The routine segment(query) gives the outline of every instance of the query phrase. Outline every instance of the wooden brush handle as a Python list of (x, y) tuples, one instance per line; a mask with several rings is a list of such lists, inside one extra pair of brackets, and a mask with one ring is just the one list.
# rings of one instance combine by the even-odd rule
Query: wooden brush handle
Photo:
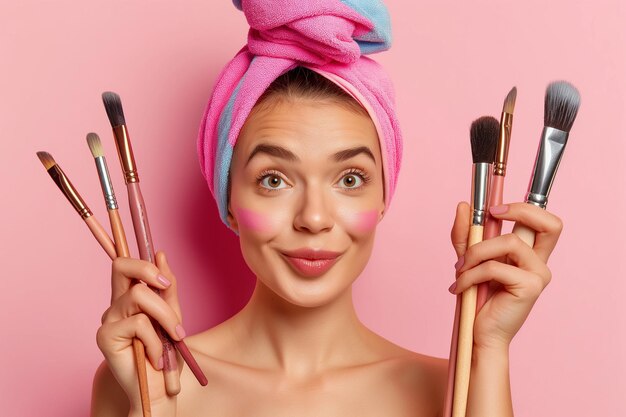
[[(473, 329), (476, 310), (476, 304), (477, 290), (476, 286), (472, 286), (462, 293), (461, 310), (459, 324), (457, 355), (454, 386), (452, 413), (452, 417), (465, 417), (469, 388), (473, 341)], [(468, 248), (477, 243), (481, 242), (483, 238), (483, 227), (471, 225), (468, 238)]]
[[(133, 349), (135, 360), (138, 378), (143, 415), (143, 417), (151, 417), (151, 409), (148, 384), (146, 364), (145, 349), (144, 345), (139, 338), (133, 338)], [(118, 257), (130, 257), (130, 253), (128, 247), (123, 225), (117, 209), (113, 210), (108, 210), (111, 227), (117, 253)]]
[(456, 302), (451, 343), (448, 366), (448, 377), (446, 391), (443, 408), (443, 417), (452, 417), (452, 409), (455, 377), (458, 342), (458, 335), (461, 305), (461, 300), (462, 294), (458, 294), (456, 297)]
[(139, 338), (133, 338), (133, 349), (136, 365), (140, 391), (140, 395), (142, 407), (143, 417), (151, 417), (151, 409), (147, 376), (145, 349), (144, 345)]
[(535, 239), (535, 231), (532, 229), (522, 224), (516, 223), (513, 229), (513, 233), (517, 235), (518, 237), (532, 248), (534, 247)]
[(108, 255), (111, 259), (115, 259), (117, 255), (115, 246), (113, 242), (105, 230), (93, 215), (84, 219), (84, 221), (98, 242)]

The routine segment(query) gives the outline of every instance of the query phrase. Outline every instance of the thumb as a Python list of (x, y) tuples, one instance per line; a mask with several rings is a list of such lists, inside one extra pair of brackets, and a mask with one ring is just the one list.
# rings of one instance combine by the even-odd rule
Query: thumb
[(467, 242), (470, 226), (470, 205), (466, 202), (460, 202), (457, 206), (455, 220), (451, 232), (451, 241), (456, 253), (457, 258), (461, 257), (465, 252), (467, 248)]
[(177, 280), (168, 263), (165, 253), (162, 251), (158, 251), (155, 255), (156, 261), (156, 265), (164, 276), (171, 282), (170, 286), (160, 292), (161, 296), (174, 310), (178, 316), (179, 319), (182, 323), (182, 317), (177, 290)]

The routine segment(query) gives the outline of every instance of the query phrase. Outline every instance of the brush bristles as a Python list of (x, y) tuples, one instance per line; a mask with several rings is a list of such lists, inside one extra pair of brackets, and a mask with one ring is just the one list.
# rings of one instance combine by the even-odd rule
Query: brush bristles
[(500, 124), (498, 120), (490, 116), (483, 116), (472, 123), (470, 130), (470, 134), (472, 153), (473, 163), (493, 163), (495, 158), (496, 150), (499, 136)]
[(94, 158), (97, 158), (103, 156), (103, 150), (100, 138), (97, 134), (92, 132), (87, 135), (86, 140), (92, 154)]
[(120, 126), (125, 124), (125, 119), (122, 104), (119, 95), (113, 92), (104, 92), (102, 95), (103, 102), (110, 122), (113, 128), (114, 127)]
[(40, 151), (36, 153), (41, 162), (44, 166), (46, 170), (48, 170), (56, 164), (52, 156), (47, 152), (43, 151)]
[(503, 107), (503, 112), (511, 114), (515, 113), (514, 112), (515, 105), (517, 93), (517, 88), (513, 87), (510, 91), (505, 99)]
[(546, 89), (544, 115), (544, 126), (551, 127), (562, 131), (569, 132), (573, 126), (580, 104), (580, 95), (577, 89), (571, 84), (565, 81), (558, 81), (550, 84)]

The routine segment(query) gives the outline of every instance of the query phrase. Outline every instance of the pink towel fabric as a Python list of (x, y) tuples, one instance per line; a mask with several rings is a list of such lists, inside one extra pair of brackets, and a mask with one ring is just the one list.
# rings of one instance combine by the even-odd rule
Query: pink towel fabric
[(234, 5), (243, 10), (250, 26), (248, 42), (222, 70), (204, 114), (200, 128), (197, 146), (202, 172), (217, 203), (223, 222), (229, 227), (227, 216), (229, 170), (234, 147), (241, 128), (257, 100), (276, 78), (299, 65), (317, 72), (334, 82), (348, 92), (367, 110), (377, 129), (382, 153), (385, 190), (385, 202), (387, 209), (394, 192), (401, 163), (402, 149), (402, 138), (395, 112), (393, 86), (382, 67), (364, 54), (388, 49), (390, 45), (390, 23), (388, 13), (383, 3), (377, 0), (246, 0), (240, 1), (234, 0)]

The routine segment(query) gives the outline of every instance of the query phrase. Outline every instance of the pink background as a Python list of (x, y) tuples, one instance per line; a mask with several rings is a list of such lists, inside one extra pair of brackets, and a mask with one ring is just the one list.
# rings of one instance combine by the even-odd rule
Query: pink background
[[(511, 347), (512, 384), (516, 416), (625, 416), (626, 347), (624, 303), (625, 201), (626, 12), (621, 1), (442, 2), (389, 0), (396, 41), (392, 50), (377, 57), (388, 68), (396, 85), (399, 114), (405, 136), (405, 156), (395, 200), (381, 227), (373, 258), (355, 287), (357, 308), (364, 321), (387, 338), (412, 350), (447, 357), (455, 299), (445, 290), (452, 283), (455, 258), (448, 236), (456, 202), (469, 197), (469, 122), (483, 114), (499, 115), (504, 97), (514, 84), (519, 88), (505, 200), (520, 201), (525, 191), (542, 125), (544, 88), (550, 80), (565, 78), (579, 87), (583, 104), (551, 197), (550, 210), (562, 217), (566, 228), (550, 262), (554, 277)], [(51, 181), (34, 153), (47, 149), (64, 168), (103, 224), (107, 223), (94, 165), (84, 139), (89, 130), (100, 133), (111, 165), (127, 230), (131, 231), (126, 199), (100, 94), (110, 88), (121, 95), (140, 168), (156, 246), (167, 251), (180, 281), (185, 326), (190, 333), (216, 325), (242, 308), (252, 289), (253, 277), (241, 259), (236, 236), (221, 225), (215, 205), (200, 174), (195, 151), (196, 128), (217, 73), (245, 42), (247, 26), (243, 15), (227, 1), (3, 1), (0, 7), (0, 49), (2, 65), (0, 119), (3, 190), (1, 246), (4, 289), (0, 292), (3, 370), (0, 379), (1, 415), (87, 415), (92, 374), (102, 358), (94, 340), (101, 314), (108, 307), (110, 262)]]

